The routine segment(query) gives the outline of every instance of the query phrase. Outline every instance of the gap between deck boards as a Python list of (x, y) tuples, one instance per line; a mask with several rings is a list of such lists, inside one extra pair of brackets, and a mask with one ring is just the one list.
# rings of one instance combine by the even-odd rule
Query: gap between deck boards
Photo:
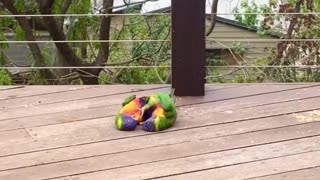
[[(172, 128), (162, 133), (174, 131), (180, 131), (182, 130), (199, 128), (209, 126), (213, 126), (221, 124), (259, 119), (260, 118), (272, 117), (279, 116), (285, 114), (290, 114), (312, 110), (320, 108), (313, 105), (320, 100), (316, 99), (305, 100), (307, 106), (300, 102), (293, 102), (287, 103), (277, 104), (277, 106), (273, 105), (260, 107), (256, 107), (256, 110), (252, 109), (244, 109), (240, 111), (232, 113), (225, 112), (221, 113), (213, 113), (215, 120), (214, 122), (210, 121), (211, 117), (204, 117), (196, 121), (193, 120), (192, 116), (189, 116), (186, 118), (181, 117), (179, 122)], [(86, 134), (90, 133), (96, 133), (101, 132), (104, 136), (95, 140), (91, 140), (92, 143), (103, 140), (103, 141), (118, 140), (116, 139), (130, 138), (138, 136), (142, 136), (151, 135), (155, 133), (146, 133), (141, 131), (129, 133), (125, 133), (117, 131), (113, 128), (113, 124), (112, 124), (102, 119), (104, 126), (98, 125), (102, 127), (102, 128), (88, 130), (82, 129), (78, 132), (87, 131)], [(44, 127), (42, 132), (54, 132), (53, 129), (47, 129)], [(33, 139), (28, 140), (23, 140), (24, 143), (28, 144), (28, 142), (32, 144)], [(33, 132), (28, 132), (39, 134), (38, 138), (41, 137), (40, 132), (36, 132), (34, 128)], [(64, 126), (57, 125), (56, 128), (60, 129)], [(105, 139), (105, 136), (112, 137), (114, 138)], [(70, 131), (71, 135), (76, 132)], [(86, 143), (87, 142), (83, 142), (79, 144)], [(252, 114), (253, 111), (256, 114)], [(261, 115), (257, 113), (259, 111)], [(269, 111), (269, 114), (266, 113)], [(100, 131), (104, 130), (105, 132)], [(36, 138), (35, 140), (40, 139)], [(196, 118), (196, 116), (193, 117)]]
[[(18, 179), (21, 177), (28, 179), (45, 179), (62, 177), (66, 177), (71, 175), (75, 176), (88, 173), (102, 172), (107, 174), (108, 179), (114, 179), (111, 177), (124, 177), (121, 175), (126, 174), (126, 180), (131, 175), (136, 177), (141, 175), (148, 176), (143, 178), (158, 177), (164, 174), (176, 175), (173, 171), (179, 171), (185, 173), (233, 166), (245, 163), (248, 163), (280, 157), (290, 156), (301, 153), (320, 150), (320, 130), (319, 132), (320, 122), (316, 125), (306, 125), (268, 130), (226, 137), (202, 140), (203, 141), (193, 141), (184, 143), (168, 145), (164, 147), (157, 147), (129, 152), (86, 158), (69, 161), (23, 168), (0, 172), (0, 176), (9, 180), (11, 176)], [(313, 160), (318, 160), (314, 163), (320, 165), (320, 155)], [(139, 174), (136, 169), (143, 169), (145, 173)], [(287, 146), (292, 147), (291, 151), (287, 151)], [(38, 174), (29, 174), (37, 170)], [(243, 158), (237, 158), (241, 154)], [(101, 177), (107, 177), (103, 173)], [(28, 173), (29, 177), (24, 176)], [(136, 158), (127, 158), (134, 156)], [(137, 172), (133, 174), (132, 170)]]
[[(99, 107), (107, 105), (119, 106), (124, 98), (128, 95), (126, 94), (116, 96), (112, 96), (112, 98), (104, 99), (98, 96), (95, 100), (91, 98), (82, 100), (83, 102), (79, 101), (59, 103), (60, 104), (45, 104), (41, 103), (40, 105), (35, 105), (29, 104), (29, 107), (25, 108), (13, 109), (2, 109), (2, 117), (0, 117), (0, 121), (5, 120), (17, 118), (30, 117), (37, 115), (63, 112), (68, 111), (85, 109)], [(241, 88), (236, 90), (232, 90), (230, 91), (226, 90), (222, 92), (220, 91), (216, 92), (215, 90), (211, 97), (209, 93), (205, 98), (183, 98), (183, 100), (179, 102), (179, 99), (177, 106), (179, 107), (188, 105), (209, 103), (213, 102), (222, 101), (240, 98), (244, 98), (253, 96), (262, 95), (273, 93), (284, 92), (292, 90), (302, 89), (306, 87), (296, 87), (291, 89), (287, 89), (287, 88), (274, 91), (264, 88), (262, 93), (252, 93), (253, 87), (249, 87), (243, 86), (241, 92)], [(142, 95), (148, 92), (152, 92), (154, 90), (148, 90), (145, 92), (140, 92), (136, 95)], [(258, 87), (254, 87), (258, 89), (255, 91), (259, 91)], [(221, 98), (221, 97), (229, 96), (226, 98)], [(247, 91), (251, 89), (251, 93)]]
[[(303, 106), (296, 106), (304, 102), (309, 102), (310, 106), (305, 107), (305, 110), (309, 111), (311, 109), (315, 110), (314, 109), (318, 106), (313, 106), (320, 100), (314, 99), (315, 100), (309, 99), (307, 100), (305, 99), (299, 103), (299, 102), (292, 101), (294, 102), (285, 102), (281, 104), (272, 104), (265, 107), (270, 107), (265, 109), (266, 112), (270, 113), (270, 118), (277, 118), (282, 115), (280, 115), (273, 111), (271, 107), (278, 107), (279, 108), (287, 106), (291, 104), (292, 108), (288, 108), (281, 113), (287, 113), (291, 110), (295, 109), (295, 112), (298, 112), (297, 109), (301, 108)], [(207, 128), (207, 126), (216, 127), (219, 125), (224, 125), (229, 126), (232, 124), (237, 123), (248, 122), (249, 124), (251, 120), (256, 122), (259, 118), (266, 118), (257, 116), (252, 119), (248, 118), (240, 119), (242, 120), (235, 121), (236, 119), (231, 120), (227, 122), (223, 122), (223, 121), (217, 124), (212, 124), (208, 123), (204, 120), (195, 122), (192, 126), (185, 124), (186, 128), (188, 126), (192, 127), (191, 128), (179, 129), (173, 129), (172, 133), (174, 134), (180, 132), (185, 132), (185, 133), (189, 132), (194, 129), (195, 130), (202, 127), (198, 127), (194, 125), (197, 123), (202, 122), (203, 124), (203, 128)], [(130, 138), (136, 139), (137, 138), (145, 139), (142, 137), (144, 136), (134, 136), (137, 137), (133, 138), (132, 136), (124, 139), (123, 138), (119, 139), (110, 140), (103, 142), (95, 142), (98, 143), (111, 143), (113, 142), (115, 146), (117, 144), (116, 143), (123, 140), (123, 141), (130, 140)], [(299, 125), (297, 125), (299, 127), (309, 127), (309, 125), (312, 125), (312, 128), (316, 128), (320, 129), (316, 124), (320, 124), (317, 122), (295, 122), (297, 123), (301, 123), (305, 126)], [(306, 134), (304, 131), (309, 129), (305, 128), (300, 129), (302, 133), (305, 137), (309, 137), (318, 136), (317, 132), (309, 132), (309, 130)], [(171, 130), (166, 132), (157, 134), (153, 134), (149, 137), (154, 137), (158, 136), (160, 139), (161, 136), (170, 135)], [(209, 136), (205, 138), (201, 138), (197, 137), (196, 139), (204, 141), (208, 141), (212, 140), (212, 135), (209, 135)], [(16, 154), (19, 155), (29, 155), (33, 153), (47, 153), (42, 150), (41, 151), (24, 153), (25, 154)], [(136, 149), (133, 151), (145, 151), (149, 150), (153, 148), (162, 148), (160, 147), (150, 147), (147, 149)], [(239, 138), (242, 134), (238, 133), (233, 136), (230, 136), (233, 140)], [(102, 168), (97, 172), (105, 172), (103, 171), (109, 172), (109, 170), (106, 170)], [(38, 168), (42, 167), (46, 167), (46, 164), (41, 165), (42, 164), (37, 165)], [(100, 158), (108, 155), (103, 154), (98, 156), (96, 158)], [(217, 133), (216, 136), (218, 135), (218, 137), (214, 137), (214, 139), (219, 138), (224, 138), (224, 136), (219, 136)], [(87, 146), (94, 143), (92, 141), (88, 144), (83, 144), (84, 146), (83, 147)], [(61, 148), (57, 149), (50, 149), (53, 153), (60, 149)], [(292, 126), (291, 125), (282, 127), (283, 128), (289, 128), (289, 130)], [(81, 145), (76, 145), (74, 150), (78, 149)], [(119, 152), (119, 151), (115, 153), (117, 154), (122, 153), (131, 153), (129, 152)], [(257, 130), (257, 132), (265, 131), (269, 131), (265, 129), (263, 130)], [(95, 158), (95, 156), (90, 156), (92, 157), (81, 157), (84, 158)], [(132, 164), (127, 167), (133, 168), (131, 167), (133, 166), (137, 166)], [(225, 117), (226, 115), (221, 114), (221, 118)], [(283, 140), (286, 141), (290, 141), (295, 139), (286, 139), (288, 140)], [(177, 144), (172, 144), (175, 146), (181, 145), (179, 143)], [(70, 161), (70, 160), (60, 162), (62, 163), (66, 162), (66, 163)], [(271, 128), (273, 129), (268, 129), (271, 130), (277, 130), (277, 128)], [(251, 130), (250, 133), (255, 133), (255, 131)], [(231, 149), (225, 149), (226, 152), (230, 150)], [(167, 162), (169, 160), (163, 160), (163, 162)], [(181, 143), (187, 143), (189, 142), (185, 141)], [(224, 141), (229, 143), (231, 139), (228, 141)], [(125, 146), (129, 143), (124, 143)], [(17, 159), (17, 157), (16, 156), (15, 158), (11, 160)], [(255, 146), (258, 144), (255, 144), (251, 146)], [(243, 147), (238, 147), (235, 149), (241, 148)], [(36, 167), (37, 166), (33, 166), (29, 168)], [(87, 172), (82, 173), (86, 175)], [(127, 168), (125, 167), (121, 167), (120, 169), (123, 168)], [(288, 117), (292, 117), (289, 114)], [(190, 119), (193, 116), (189, 116)], [(273, 135), (275, 134), (273, 133), (269, 133)], [(312, 133), (316, 133), (313, 136)], [(53, 139), (56, 136), (52, 136)], [(48, 163), (47, 165), (49, 165), (52, 163)], [(144, 166), (146, 164), (140, 164)], [(42, 172), (46, 174), (46, 171)], [(24, 172), (29, 172), (27, 171), (21, 171)], [(95, 171), (88, 172), (91, 173)], [(246, 112), (250, 112), (248, 111), (243, 111)], [(249, 133), (245, 133), (243, 134), (248, 134)], [(265, 120), (267, 119), (264, 119), (261, 121)], [(231, 123), (231, 124), (227, 124), (227, 123)], [(296, 126), (295, 124), (294, 126), (295, 128)], [(166, 146), (169, 144), (165, 144)], [(216, 153), (218, 152), (214, 152), (212, 153)], [(41, 156), (37, 156), (35, 157), (39, 157)], [(75, 159), (75, 161), (77, 160), (79, 159)], [(81, 173), (77, 173), (80, 175)], [(209, 113), (213, 113), (213, 110), (212, 112)], [(236, 115), (233, 116), (236, 117)], [(53, 164), (55, 164), (54, 161)], [(262, 110), (261, 113), (263, 112)], [(244, 114), (243, 117), (245, 116)], [(307, 134), (310, 133), (312, 134)], [(193, 135), (195, 134), (190, 134)], [(250, 135), (253, 136), (255, 135)], [(68, 148), (70, 147), (65, 147)], [(199, 155), (194, 155), (197, 156)], [(0, 161), (1, 163), (1, 158)], [(21, 168), (24, 169), (26, 168)], [(77, 174), (72, 174), (75, 175)]]
[[(54, 113), (35, 115), (19, 118), (8, 119), (0, 121), (0, 131), (8, 131), (23, 128), (33, 127), (37, 127), (62, 123), (70, 123), (80, 121), (90, 120), (98, 118), (104, 118), (113, 117), (116, 111), (119, 109), (120, 105), (113, 105), (109, 106), (97, 107), (86, 109), (80, 109), (69, 111), (64, 112)], [(316, 93), (320, 92), (315, 86), (314, 88), (310, 88), (295, 90), (291, 90), (289, 94), (286, 92), (270, 93), (266, 95), (260, 95), (223, 101), (198, 105), (192, 105), (185, 107), (178, 107), (179, 111), (183, 114), (183, 112), (193, 107), (201, 107), (202, 109), (209, 108), (211, 112), (221, 112), (227, 110), (232, 112), (232, 111), (245, 108), (253, 108), (259, 106), (269, 105), (281, 103), (286, 102), (296, 101), (319, 97)], [(105, 111), (108, 107), (109, 111)], [(307, 93), (311, 91), (313, 93)]]

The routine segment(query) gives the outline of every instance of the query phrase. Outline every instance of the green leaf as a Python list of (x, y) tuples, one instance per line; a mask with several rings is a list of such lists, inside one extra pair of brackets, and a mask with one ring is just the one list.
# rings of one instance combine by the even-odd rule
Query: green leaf
[(15, 0), (14, 6), (16, 7), (18, 11), (22, 12), (25, 11), (25, 0)]
[(12, 79), (9, 72), (5, 70), (0, 70), (0, 85), (11, 85), (12, 83)]
[(25, 33), (23, 29), (19, 26), (17, 26), (15, 30), (15, 34), (14, 39), (18, 41), (22, 41), (25, 40)]

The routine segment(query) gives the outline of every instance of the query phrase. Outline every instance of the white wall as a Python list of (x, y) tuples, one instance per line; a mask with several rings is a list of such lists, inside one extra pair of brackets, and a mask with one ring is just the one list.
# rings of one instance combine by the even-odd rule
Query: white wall
[[(232, 10), (236, 7), (240, 7), (241, 0), (219, 0), (218, 7), (218, 13), (232, 13)], [(159, 0), (156, 2), (147, 2), (143, 7), (143, 12), (146, 12), (154, 10), (165, 7), (167, 7), (171, 6), (171, 0)], [(211, 11), (211, 6), (212, 0), (207, 0), (206, 3), (206, 13), (210, 13)], [(269, 0), (255, 0), (255, 2), (259, 5), (268, 3)], [(218, 15), (229, 19), (233, 19), (233, 15)], [(121, 0), (115, 0), (118, 1), (123, 1)]]
[[(241, 0), (219, 0), (218, 7), (218, 13), (232, 13), (232, 10), (236, 7), (240, 7)], [(166, 7), (170, 7), (171, 5), (171, 0), (159, 0), (155, 2), (148, 2), (144, 4), (142, 9), (142, 13), (155, 10)], [(210, 13), (211, 11), (211, 6), (212, 0), (206, 0), (206, 13)], [(270, 1), (268, 0), (255, 0), (255, 2), (259, 5), (266, 4)], [(114, 0), (114, 6), (124, 5), (123, 0)], [(219, 15), (219, 16), (230, 19), (233, 19), (233, 15)], [(127, 0), (125, 1), (135, 2), (144, 1), (142, 0)], [(103, 0), (96, 0), (98, 3), (102, 1)]]

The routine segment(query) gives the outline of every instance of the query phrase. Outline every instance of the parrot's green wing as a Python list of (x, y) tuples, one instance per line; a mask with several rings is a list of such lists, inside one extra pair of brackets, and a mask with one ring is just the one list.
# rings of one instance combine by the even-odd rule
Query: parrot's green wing
[(157, 95), (159, 102), (165, 111), (173, 111), (175, 109), (175, 105), (173, 100), (170, 96), (169, 94), (165, 93), (158, 93)]
[[(175, 106), (175, 102), (171, 95), (168, 93), (157, 92), (157, 93), (152, 94), (145, 108), (156, 107), (155, 112), (157, 112), (153, 114), (153, 119), (151, 118), (144, 123), (143, 125), (143, 129), (147, 131), (161, 131), (169, 128), (175, 124), (177, 117), (177, 111)], [(163, 110), (158, 111), (156, 111), (160, 109), (156, 109), (159, 108)]]
[(137, 95), (131, 95), (127, 97), (126, 97), (122, 103), (122, 106), (124, 106), (130, 102), (137, 97), (135, 96)]
[(156, 131), (162, 131), (167, 129), (171, 127), (172, 127), (176, 120), (176, 118), (172, 118), (160, 117), (156, 117), (155, 121), (155, 125)]
[(151, 96), (147, 97), (146, 101), (147, 99), (147, 104), (146, 104), (141, 108), (148, 109), (157, 105), (158, 101), (158, 96), (157, 98), (156, 94), (152, 94)]
[(177, 114), (174, 101), (171, 97), (170, 94), (164, 93), (159, 93), (158, 96), (159, 101), (162, 107), (165, 111), (164, 117), (158, 119), (158, 121), (156, 121), (158, 131), (159, 130), (161, 130), (166, 129), (170, 127), (175, 123), (177, 116)]

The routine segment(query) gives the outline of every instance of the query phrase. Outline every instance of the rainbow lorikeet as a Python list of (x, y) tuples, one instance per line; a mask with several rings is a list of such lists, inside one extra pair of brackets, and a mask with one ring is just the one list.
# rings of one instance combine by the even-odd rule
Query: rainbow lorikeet
[(147, 117), (151, 115), (150, 111), (146, 112), (143, 116), (140, 108), (144, 106), (144, 105), (148, 103), (149, 97), (146, 96), (137, 98), (135, 94), (130, 96), (126, 97), (122, 103), (122, 107), (120, 111), (116, 116), (115, 119), (115, 123), (116, 127), (120, 130), (127, 131), (131, 131), (135, 129), (138, 124), (147, 119)]
[(141, 114), (142, 118), (145, 113), (150, 113), (150, 108), (152, 112), (152, 113), (151, 117), (146, 120), (147, 121), (142, 122), (142, 126), (143, 130), (152, 132), (155, 131), (161, 131), (169, 128), (175, 123), (177, 116), (177, 112), (175, 106), (175, 101), (170, 94), (166, 93), (155, 93), (149, 97), (148, 103), (143, 106), (142, 107), (141, 109), (142, 113)]

